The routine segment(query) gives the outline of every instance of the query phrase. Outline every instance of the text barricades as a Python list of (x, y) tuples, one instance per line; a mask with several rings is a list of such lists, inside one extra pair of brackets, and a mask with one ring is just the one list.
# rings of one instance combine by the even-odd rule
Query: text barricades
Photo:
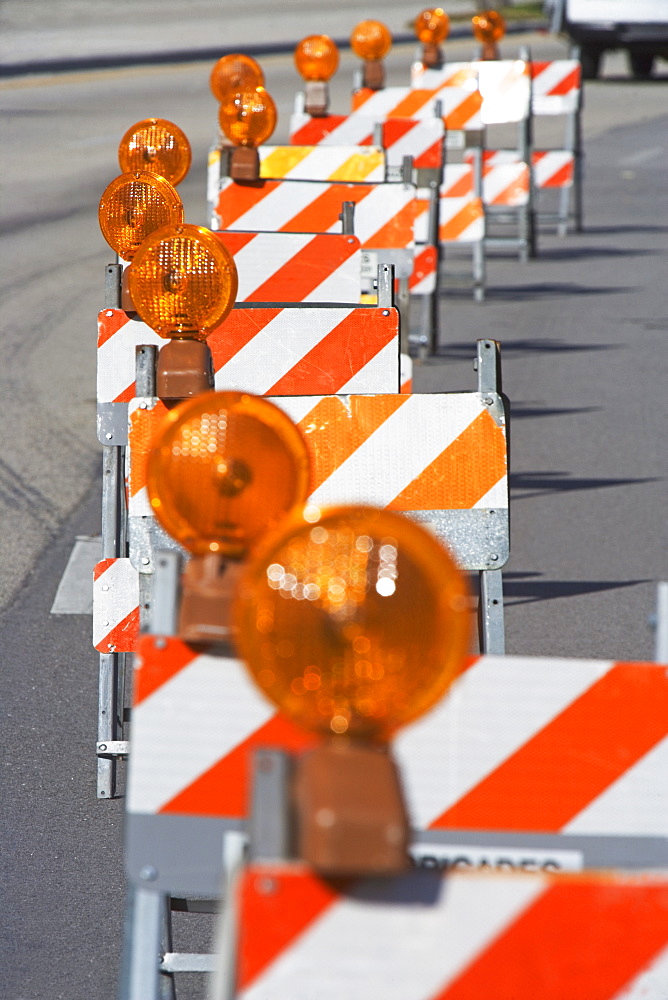
[[(668, 679), (664, 666), (597, 661), (481, 656), (455, 682), (448, 697), (423, 718), (405, 728), (394, 744), (416, 836), (416, 863), (427, 856), (438, 866), (441, 856), (460, 859), (452, 867), (504, 868), (543, 867), (651, 869), (668, 865), (665, 816), (668, 804)], [(135, 672), (132, 743), (127, 810), (127, 861), (130, 877), (137, 882), (146, 864), (160, 872), (154, 888), (176, 892), (218, 892), (224, 831), (242, 828), (249, 801), (250, 753), (260, 746), (300, 752), (316, 739), (279, 715), (257, 690), (239, 661), (205, 654), (171, 637), (141, 636)]]
[(415, 872), (391, 879), (361, 880), (343, 887), (324, 882), (301, 865), (255, 864), (245, 870), (237, 889), (239, 935), (234, 996), (240, 1000), (280, 1000), (312, 996), (322, 982), (327, 984), (327, 994), (345, 996), (349, 1000), (481, 1000), (484, 996), (499, 1000), (613, 1000), (623, 997), (664, 1000), (668, 962), (668, 880), (658, 877), (646, 880), (619, 876), (552, 876), (452, 875), (446, 878), (430, 872)]
[[(398, 351), (399, 319), (397, 310), (358, 306), (313, 306), (300, 307), (240, 307), (233, 309), (225, 321), (210, 334), (207, 340), (213, 356), (216, 388), (241, 390), (260, 394), (275, 393), (359, 391), (396, 391), (398, 376)], [(98, 397), (100, 401), (125, 402), (134, 397), (135, 346), (143, 344), (163, 345), (167, 342), (139, 320), (130, 319), (122, 310), (104, 310), (99, 317), (98, 358)]]

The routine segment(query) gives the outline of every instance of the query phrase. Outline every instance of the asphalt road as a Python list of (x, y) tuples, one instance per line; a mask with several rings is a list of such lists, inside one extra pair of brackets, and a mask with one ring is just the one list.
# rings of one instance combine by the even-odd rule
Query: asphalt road
[[(0, 386), (5, 403), (0, 452), (0, 628), (5, 739), (2, 836), (3, 876), (1, 995), (9, 1000), (104, 1000), (115, 997), (123, 902), (121, 847), (122, 803), (95, 801), (93, 745), (95, 736), (96, 664), (87, 616), (49, 616), (49, 608), (75, 536), (99, 531), (99, 449), (94, 434), (95, 317), (102, 300), (102, 269), (109, 256), (96, 226), (96, 207), (103, 188), (116, 175), (115, 146), (129, 124), (148, 115), (165, 115), (185, 128), (195, 151), (192, 172), (182, 186), (187, 221), (204, 222), (204, 171), (216, 108), (207, 88), (208, 65), (183, 66), (12, 80), (0, 86), (5, 149), (15, 154), (4, 170), (3, 338), (0, 342)], [(655, 582), (668, 576), (665, 519), (665, 445), (668, 429), (665, 290), (668, 250), (665, 174), (668, 76), (642, 85), (631, 81), (614, 58), (606, 66), (607, 79), (587, 85), (584, 122), (587, 163), (584, 234), (563, 239), (544, 234), (538, 259), (524, 266), (507, 257), (490, 262), (488, 301), (477, 307), (463, 294), (449, 294), (442, 300), (440, 356), (416, 368), (417, 391), (473, 388), (472, 343), (478, 337), (495, 337), (502, 342), (505, 390), (512, 402), (512, 554), (506, 577), (508, 650), (517, 653), (651, 659), (654, 639), (646, 618), (653, 609)], [(279, 103), (281, 139), (297, 80), (288, 57), (266, 59), (267, 85)], [(332, 104), (344, 108), (351, 62), (344, 58)], [(528, 39), (538, 57), (562, 52), (557, 43), (536, 36)], [(395, 52), (391, 78), (402, 81), (411, 52)], [(470, 55), (470, 46), (461, 44), (450, 57)]]

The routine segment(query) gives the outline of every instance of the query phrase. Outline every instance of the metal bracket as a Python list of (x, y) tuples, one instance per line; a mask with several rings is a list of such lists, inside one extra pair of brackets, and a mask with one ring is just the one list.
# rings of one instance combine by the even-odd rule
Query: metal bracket
[(474, 369), (478, 375), (478, 392), (482, 394), (489, 393), (501, 394), (502, 390), (500, 343), (493, 340), (477, 340), (476, 345), (476, 358), (474, 364)]
[(377, 304), (378, 308), (392, 308), (394, 305), (394, 266), (391, 264), (381, 263), (378, 267), (377, 290)]
[(355, 203), (351, 201), (342, 203), (342, 210), (339, 216), (339, 218), (342, 224), (342, 234), (347, 235), (354, 236), (354, 219)]
[(404, 156), (402, 162), (402, 180), (404, 184), (411, 184), (413, 180), (413, 156)]
[(110, 309), (118, 309), (122, 308), (121, 304), (122, 298), (122, 265), (118, 264), (107, 264), (105, 268), (105, 308)]
[(128, 407), (126, 402), (103, 402), (97, 404), (97, 436), (100, 443), (107, 446), (126, 446), (128, 441)]
[(151, 634), (170, 636), (177, 634), (179, 584), (181, 559), (178, 552), (162, 550), (156, 554), (151, 620)]
[(290, 796), (291, 759), (285, 752), (267, 749), (256, 751), (253, 757), (253, 775), (249, 843), (249, 855), (254, 860), (281, 860), (291, 857), (292, 835)]
[(129, 741), (123, 740), (116, 740), (114, 741), (106, 741), (102, 742), (98, 741), (96, 745), (96, 752), (98, 757), (126, 757), (129, 752)]
[(156, 365), (158, 349), (156, 345), (138, 345), (135, 349), (135, 373), (136, 387), (135, 396), (140, 397), (156, 397)]

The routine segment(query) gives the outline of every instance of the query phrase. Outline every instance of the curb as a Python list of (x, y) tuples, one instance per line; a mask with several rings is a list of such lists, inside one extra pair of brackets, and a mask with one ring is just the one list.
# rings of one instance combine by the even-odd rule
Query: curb
[[(145, 65), (175, 64), (193, 62), (213, 62), (226, 55), (242, 51), (246, 54), (259, 57), (269, 55), (292, 54), (297, 42), (281, 42), (283, 43), (255, 44), (232, 47), (213, 47), (140, 53), (122, 53), (84, 57), (25, 61), (20, 63), (0, 65), (0, 79), (25, 75), (46, 74), (97, 70)], [(516, 22), (508, 25), (507, 35), (521, 34), (531, 31), (549, 31), (549, 26), (546, 20)], [(454, 26), (448, 38), (457, 39), (473, 38), (468, 26)], [(397, 45), (417, 43), (415, 36), (407, 33), (393, 36), (393, 42)], [(334, 39), (340, 50), (350, 50), (349, 39)]]

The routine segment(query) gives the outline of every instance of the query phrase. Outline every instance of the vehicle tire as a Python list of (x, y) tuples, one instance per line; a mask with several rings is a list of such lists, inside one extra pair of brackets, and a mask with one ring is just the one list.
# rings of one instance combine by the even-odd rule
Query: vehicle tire
[(653, 54), (642, 52), (635, 52), (629, 51), (628, 56), (633, 77), (636, 79), (648, 79), (652, 73), (654, 58)]
[(601, 62), (602, 50), (583, 46), (581, 52), (581, 61), (583, 78), (592, 80), (598, 77)]

